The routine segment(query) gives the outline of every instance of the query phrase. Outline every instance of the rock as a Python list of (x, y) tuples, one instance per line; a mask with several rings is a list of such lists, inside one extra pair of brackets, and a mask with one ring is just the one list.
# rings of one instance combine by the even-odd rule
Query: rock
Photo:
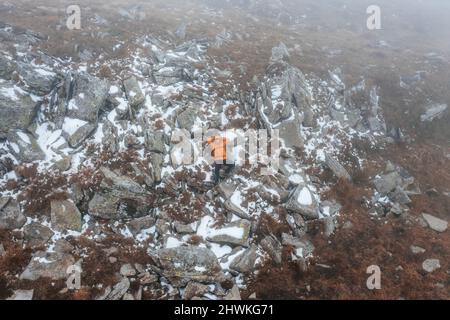
[(184, 21), (181, 25), (179, 25), (175, 32), (175, 34), (179, 39), (184, 40), (186, 37), (186, 31), (187, 25)]
[(226, 200), (224, 203), (224, 207), (225, 209), (241, 218), (247, 220), (253, 220), (253, 217), (244, 211), (230, 200)]
[(241, 297), (239, 289), (235, 284), (229, 291), (225, 297), (224, 296), (224, 300), (233, 301), (240, 301), (241, 299)]
[(0, 243), (0, 257), (4, 257), (6, 255), (6, 251), (3, 245), (3, 244)]
[(317, 202), (313, 194), (307, 185), (301, 182), (297, 187), (289, 200), (286, 205), (286, 209), (300, 214), (306, 218), (315, 219), (319, 219), (319, 207)]
[(11, 153), (17, 159), (22, 162), (27, 163), (40, 160), (45, 160), (45, 155), (39, 146), (35, 138), (30, 134), (24, 132), (16, 131), (17, 132), (10, 131), (7, 135), (7, 137), (9, 144), (8, 146)]
[(125, 276), (120, 282), (115, 285), (110, 293), (106, 296), (105, 300), (120, 300), (126, 293), (130, 287), (130, 281)]
[(279, 265), (282, 263), (282, 247), (278, 240), (273, 237), (274, 236), (266, 236), (261, 242), (260, 244), (262, 248), (266, 251), (274, 262)]
[(256, 270), (256, 266), (255, 265), (257, 257), (257, 248), (255, 245), (251, 245), (251, 247), (247, 249), (241, 254), (235, 258), (233, 260), (230, 264), (230, 269), (240, 273), (248, 274), (251, 273)]
[(448, 222), (444, 220), (438, 218), (428, 214), (423, 213), (422, 216), (423, 218), (426, 222), (429, 227), (430, 228), (435, 231), (442, 233), (446, 231), (448, 228)]
[(139, 275), (138, 277), (141, 285), (147, 285), (155, 283), (159, 281), (159, 279), (157, 275), (151, 274), (149, 272), (145, 272), (145, 273)]
[(329, 155), (330, 154), (325, 154), (325, 163), (330, 170), (339, 178), (351, 181), (351, 177), (347, 170), (336, 160)]
[(307, 258), (309, 256), (313, 253), (315, 249), (313, 243), (312, 245), (311, 241), (303, 237), (302, 239), (298, 238), (296, 238), (288, 234), (284, 233), (282, 235), (282, 244), (285, 245), (294, 247), (297, 250), (296, 255), (303, 258)]
[(403, 181), (403, 180), (399, 173), (395, 171), (380, 176), (378, 177), (374, 180), (374, 184), (378, 192), (383, 195), (386, 195), (391, 192), (394, 191), (397, 186), (402, 185)]
[(286, 148), (302, 148), (304, 143), (302, 138), (300, 134), (301, 126), (301, 122), (298, 118), (293, 120), (287, 121), (282, 122), (276, 129), (278, 129), (280, 138), (282, 139)]
[(27, 280), (34, 281), (40, 278), (49, 278), (52, 280), (62, 280), (67, 278), (67, 269), (71, 266), (75, 264), (75, 260), (72, 255), (64, 253), (58, 252), (51, 252), (37, 251), (32, 257), (30, 262), (19, 278), (21, 280)]
[(96, 124), (98, 119), (99, 110), (104, 107), (109, 93), (110, 86), (108, 81), (97, 78), (86, 73), (76, 73), (73, 77), (71, 88), (72, 95), (67, 107), (67, 117), (82, 120), (91, 124)]
[(15, 290), (13, 295), (9, 298), (6, 300), (11, 300), (24, 301), (33, 300), (33, 298), (34, 290)]
[(80, 212), (74, 203), (70, 200), (52, 200), (51, 203), (51, 219), (52, 227), (57, 230), (63, 232), (67, 230), (77, 231), (80, 232), (82, 228), (82, 217)]
[(409, 204), (412, 202), (410, 198), (406, 192), (404, 191), (402, 187), (398, 186), (397, 186), (394, 191), (390, 194), (389, 193), (389, 198), (393, 201), (401, 205), (404, 205)]
[(147, 130), (145, 134), (145, 146), (148, 152), (155, 152), (163, 154), (167, 153), (166, 152), (166, 147), (165, 140), (166, 142), (166, 137), (164, 132), (151, 132)]
[(212, 231), (212, 236), (207, 238), (208, 241), (225, 245), (228, 245), (232, 247), (237, 246), (247, 247), (249, 239), (251, 225), (250, 221), (246, 220), (241, 220), (226, 224), (223, 228)]
[(126, 265), (122, 265), (120, 269), (120, 274), (125, 277), (132, 277), (136, 275), (136, 271), (134, 267), (130, 264), (124, 264)]
[(183, 299), (187, 300), (191, 300), (194, 297), (200, 297), (202, 296), (209, 291), (209, 287), (200, 283), (192, 281), (187, 284), (187, 285), (185, 289)]
[(334, 232), (336, 228), (336, 225), (334, 217), (327, 217), (323, 219), (324, 227), (324, 234), (326, 237), (330, 237)]
[(426, 272), (431, 273), (441, 268), (440, 261), (437, 259), (428, 259), (424, 261), (422, 265), (423, 268)]
[(190, 76), (188, 70), (182, 67), (165, 67), (154, 71), (153, 76), (155, 80), (158, 85), (167, 86), (173, 85), (182, 81), (191, 81)]
[(89, 212), (92, 216), (104, 219), (135, 218), (145, 216), (150, 208), (147, 200), (149, 195), (147, 191), (130, 177), (122, 175), (118, 172), (112, 171), (105, 167), (101, 167), (100, 170), (104, 176), (101, 186), (102, 191), (95, 194), (93, 198), (89, 203)]
[(27, 219), (22, 213), (19, 204), (16, 200), (11, 199), (8, 197), (1, 197), (0, 202), (4, 204), (0, 208), (0, 229), (6, 229), (8, 230), (19, 229), (26, 223)]
[(142, 105), (145, 101), (145, 97), (142, 91), (136, 78), (135, 77), (131, 77), (126, 80), (123, 83), (126, 95), (130, 105), (133, 108), (137, 108)]
[(153, 175), (155, 182), (159, 183), (159, 181), (160, 183), (162, 178), (161, 176), (162, 170), (162, 166), (164, 162), (164, 158), (162, 154), (158, 153), (152, 153), (151, 156), (151, 160), (150, 160), (153, 170)]
[(65, 118), (62, 128), (63, 132), (62, 133), (63, 136), (67, 141), (70, 147), (74, 148), (78, 148), (83, 142), (93, 134), (97, 127), (97, 123), (90, 123), (83, 120), (76, 119), (72, 118)]
[(423, 248), (416, 246), (412, 245), (410, 248), (411, 252), (414, 254), (422, 254), (426, 252), (427, 251)]
[(183, 224), (177, 221), (174, 222), (174, 227), (177, 233), (180, 234), (191, 234), (195, 233), (195, 231), (191, 224)]
[(427, 107), (426, 113), (422, 115), (421, 116), (420, 118), (422, 122), (430, 122), (434, 120), (435, 119), (439, 119), (443, 117), (445, 113), (448, 108), (448, 104), (435, 104), (437, 105), (432, 105)]
[(52, 71), (47, 70), (43, 68), (35, 67), (29, 64), (23, 63), (17, 63), (17, 70), (25, 85), (26, 90), (37, 95), (43, 96), (49, 93), (55, 86), (58, 80), (57, 74)]
[(230, 199), (236, 189), (236, 187), (235, 185), (231, 183), (226, 181), (223, 181), (218, 184), (217, 189), (223, 198), (227, 200)]
[(24, 238), (27, 242), (27, 245), (31, 247), (37, 247), (46, 244), (55, 233), (49, 228), (41, 224), (36, 222), (32, 222), (23, 228), (24, 234)]
[(188, 130), (190, 132), (192, 129), (194, 125), (195, 121), (197, 117), (197, 111), (194, 107), (189, 107), (183, 111), (177, 116), (177, 120), (179, 128)]
[(279, 46), (272, 48), (272, 52), (271, 61), (275, 62), (284, 61), (288, 61), (290, 57), (290, 55), (288, 49), (284, 43), (280, 43)]
[(155, 224), (155, 218), (152, 216), (147, 216), (143, 217), (134, 219), (127, 223), (128, 228), (133, 235), (135, 236), (139, 234), (142, 230), (144, 230), (152, 228)]
[(0, 139), (5, 139), (7, 134), (11, 130), (25, 130), (30, 126), (35, 116), (37, 103), (33, 101), (29, 94), (10, 83), (0, 83)]
[(184, 286), (191, 280), (204, 283), (215, 282), (222, 277), (221, 268), (214, 253), (208, 249), (197, 247), (176, 247), (178, 248), (161, 249), (152, 255), (155, 261), (158, 261), (162, 274), (167, 278), (176, 286)]

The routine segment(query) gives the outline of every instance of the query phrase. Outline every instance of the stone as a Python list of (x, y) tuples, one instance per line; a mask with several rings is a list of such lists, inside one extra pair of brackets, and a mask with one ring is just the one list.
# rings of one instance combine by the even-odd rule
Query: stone
[(282, 261), (282, 247), (278, 240), (272, 236), (266, 236), (260, 243), (261, 247), (268, 253), (271, 258), (277, 265), (281, 265)]
[(311, 219), (319, 219), (319, 207), (317, 202), (313, 194), (307, 185), (301, 182), (297, 187), (288, 201), (285, 206), (290, 211), (301, 214), (303, 217)]
[(399, 186), (397, 186), (394, 191), (390, 194), (389, 193), (389, 198), (393, 201), (401, 205), (406, 205), (411, 203), (412, 202), (410, 198), (403, 188)]
[(301, 126), (301, 122), (296, 119), (293, 120), (285, 121), (280, 124), (276, 129), (278, 129), (280, 138), (282, 139), (286, 148), (302, 148), (304, 143), (302, 138), (300, 134)]
[(422, 122), (430, 122), (434, 120), (435, 119), (439, 119), (443, 117), (445, 113), (448, 108), (448, 104), (438, 104), (434, 105), (428, 106), (426, 111), (420, 118)]
[(380, 194), (385, 195), (386, 195), (395, 190), (395, 188), (403, 183), (403, 179), (402, 178), (398, 172), (394, 171), (378, 177), (374, 180), (374, 183), (375, 187)]
[(124, 264), (126, 265), (122, 265), (120, 269), (120, 274), (125, 277), (132, 277), (136, 275), (136, 269), (130, 264)]
[(234, 285), (229, 291), (225, 297), (224, 296), (224, 300), (231, 301), (240, 301), (241, 299), (240, 291), (239, 290), (238, 286)]
[(6, 251), (3, 245), (3, 244), (0, 243), (0, 257), (4, 257), (6, 255)]
[(314, 246), (311, 241), (305, 238), (306, 237), (301, 238), (297, 238), (283, 232), (282, 237), (282, 244), (286, 246), (290, 246), (294, 247), (297, 251), (297, 253), (296, 253), (299, 257), (306, 258), (311, 255), (314, 251), (315, 250)]
[(110, 293), (106, 296), (105, 300), (120, 300), (126, 293), (130, 287), (130, 282), (128, 278), (124, 277), (120, 282), (115, 285)]
[(197, 117), (197, 110), (193, 107), (188, 107), (177, 116), (177, 121), (179, 128), (188, 130), (190, 132), (192, 129), (194, 125), (195, 121)]
[(441, 268), (440, 261), (437, 259), (428, 259), (423, 262), (422, 267), (426, 272), (431, 273)]
[(335, 159), (328, 154), (325, 154), (325, 163), (330, 170), (339, 178), (351, 181), (351, 177), (347, 170)]
[(251, 226), (251, 222), (247, 220), (239, 220), (230, 223), (224, 226), (223, 228), (211, 231), (213, 235), (207, 238), (208, 241), (233, 247), (237, 246), (244, 247), (248, 246), (249, 239)]
[(28, 280), (33, 281), (37, 280), (41, 278), (48, 278), (52, 280), (63, 280), (67, 279), (67, 271), (68, 267), (75, 264), (75, 260), (72, 255), (66, 253), (58, 252), (51, 252), (37, 251), (32, 257), (30, 262), (19, 278), (21, 280)]
[(43, 245), (47, 243), (54, 234), (54, 232), (49, 228), (41, 224), (36, 222), (32, 222), (23, 228), (24, 235), (24, 239), (27, 241), (27, 245), (31, 247), (35, 247)]
[(251, 245), (249, 248), (244, 251), (244, 252), (233, 259), (230, 264), (230, 269), (237, 272), (247, 274), (251, 273), (256, 270), (256, 265), (255, 267), (257, 256), (257, 248), (255, 245)]
[(412, 253), (417, 255), (418, 254), (422, 254), (426, 252), (427, 251), (423, 248), (416, 246), (412, 245), (410, 248), (410, 249)]
[(158, 85), (167, 86), (173, 85), (182, 81), (190, 81), (189, 72), (185, 68), (181, 67), (166, 67), (161, 69), (157, 70), (154, 71), (153, 76), (155, 80)]
[(156, 220), (153, 216), (144, 216), (146, 217), (142, 217), (134, 219), (127, 223), (128, 228), (130, 231), (134, 236), (138, 235), (141, 231), (152, 228), (155, 224)]
[(148, 152), (155, 152), (163, 154), (167, 153), (166, 152), (166, 147), (165, 140), (166, 142), (166, 137), (164, 132), (151, 132), (147, 130), (145, 134), (145, 146)]
[(448, 228), (448, 222), (446, 221), (433, 216), (425, 213), (423, 213), (422, 216), (423, 218), (426, 222), (429, 228), (430, 228), (435, 231), (442, 233), (446, 231)]
[(23, 63), (17, 63), (17, 71), (25, 84), (26, 90), (37, 95), (43, 96), (49, 93), (55, 86), (58, 80), (58, 76), (55, 72), (41, 68), (35, 67), (29, 64)]
[(157, 261), (162, 271), (162, 275), (169, 279), (171, 283), (177, 286), (184, 286), (190, 281), (195, 281), (203, 283), (213, 282), (217, 282), (222, 276), (221, 268), (214, 253), (207, 248), (203, 248), (191, 246), (192, 247), (179, 247), (175, 248), (161, 249), (151, 254), (155, 261)]
[(22, 213), (18, 202), (8, 197), (1, 197), (0, 200), (3, 204), (0, 210), (0, 229), (5, 229), (10, 230), (19, 229), (26, 223), (27, 219)]
[(12, 74), (15, 70), (16, 68), (16, 64), (6, 56), (0, 55), (0, 78), (7, 80), (11, 80)]
[(99, 110), (104, 107), (109, 93), (110, 86), (108, 82), (83, 72), (72, 75), (71, 90), (72, 94), (69, 102), (68, 100), (67, 117), (82, 120), (91, 124), (96, 124), (98, 119)]
[(190, 300), (194, 297), (200, 297), (202, 296), (209, 291), (209, 287), (206, 285), (196, 282), (192, 281), (187, 284), (187, 285), (184, 291), (184, 296), (182, 297), (186, 300)]
[(39, 146), (35, 138), (30, 134), (24, 132), (18, 131), (11, 131), (7, 134), (7, 138), (9, 143), (8, 147), (12, 155), (21, 162), (27, 163), (40, 160), (45, 160), (45, 155)]
[(288, 61), (290, 57), (289, 51), (284, 43), (280, 43), (277, 47), (272, 48), (272, 52), (271, 61), (275, 62), (284, 61)]
[(51, 203), (51, 219), (52, 227), (57, 230), (63, 232), (67, 230), (77, 231), (80, 232), (82, 228), (82, 217), (80, 212), (74, 203), (70, 200), (52, 200)]
[(4, 139), (7, 137), (7, 133), (11, 130), (26, 130), (32, 122), (36, 114), (37, 103), (33, 101), (29, 94), (22, 90), (16, 87), (11, 83), (0, 83), (0, 139)]
[(8, 300), (26, 301), (33, 300), (33, 298), (34, 290), (15, 290), (12, 296), (7, 299)]
[(129, 103), (132, 108), (137, 108), (142, 105), (145, 101), (145, 97), (142, 91), (136, 78), (135, 77), (131, 77), (127, 79), (123, 82), (123, 83), (126, 95)]
[(174, 224), (175, 231), (179, 234), (191, 234), (195, 233), (195, 231), (191, 224), (183, 224), (177, 221), (175, 221)]
[(91, 123), (76, 119), (70, 118), (65, 118), (62, 129), (63, 129), (62, 133), (63, 137), (67, 140), (68, 143), (71, 148), (77, 148), (88, 138), (93, 134), (97, 127), (97, 123)]
[(242, 219), (249, 220), (253, 220), (253, 217), (246, 212), (242, 209), (236, 205), (230, 200), (226, 200), (224, 203), (224, 208), (230, 212), (236, 215)]

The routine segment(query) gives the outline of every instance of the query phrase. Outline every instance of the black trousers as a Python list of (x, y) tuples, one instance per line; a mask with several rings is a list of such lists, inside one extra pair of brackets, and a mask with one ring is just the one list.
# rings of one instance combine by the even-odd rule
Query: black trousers
[(219, 183), (220, 179), (220, 172), (223, 167), (225, 170), (225, 174), (228, 175), (229, 175), (232, 170), (234, 169), (235, 165), (236, 164), (234, 164), (215, 163), (214, 174), (214, 180), (216, 184)]

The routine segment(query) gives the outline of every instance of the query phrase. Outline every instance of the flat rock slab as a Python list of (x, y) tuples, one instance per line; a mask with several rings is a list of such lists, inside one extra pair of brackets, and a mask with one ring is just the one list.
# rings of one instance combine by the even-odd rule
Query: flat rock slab
[(426, 222), (429, 227), (430, 228), (435, 231), (442, 233), (446, 231), (448, 228), (448, 222), (444, 220), (438, 218), (428, 214), (423, 213), (422, 216), (423, 218)]
[(77, 231), (81, 231), (82, 227), (81, 217), (81, 213), (73, 202), (69, 200), (55, 200), (51, 202), (51, 219), (52, 227), (59, 231), (64, 231), (68, 230)]
[(424, 261), (422, 265), (423, 268), (426, 272), (431, 273), (441, 268), (440, 261), (437, 259), (428, 259)]

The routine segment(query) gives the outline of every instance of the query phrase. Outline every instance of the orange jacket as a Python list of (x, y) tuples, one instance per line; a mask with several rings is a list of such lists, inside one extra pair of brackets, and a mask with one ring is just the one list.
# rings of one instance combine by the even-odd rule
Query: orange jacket
[(213, 156), (215, 161), (226, 161), (227, 159), (227, 146), (229, 142), (227, 138), (219, 136), (215, 137), (209, 137), (207, 142), (211, 147)]

